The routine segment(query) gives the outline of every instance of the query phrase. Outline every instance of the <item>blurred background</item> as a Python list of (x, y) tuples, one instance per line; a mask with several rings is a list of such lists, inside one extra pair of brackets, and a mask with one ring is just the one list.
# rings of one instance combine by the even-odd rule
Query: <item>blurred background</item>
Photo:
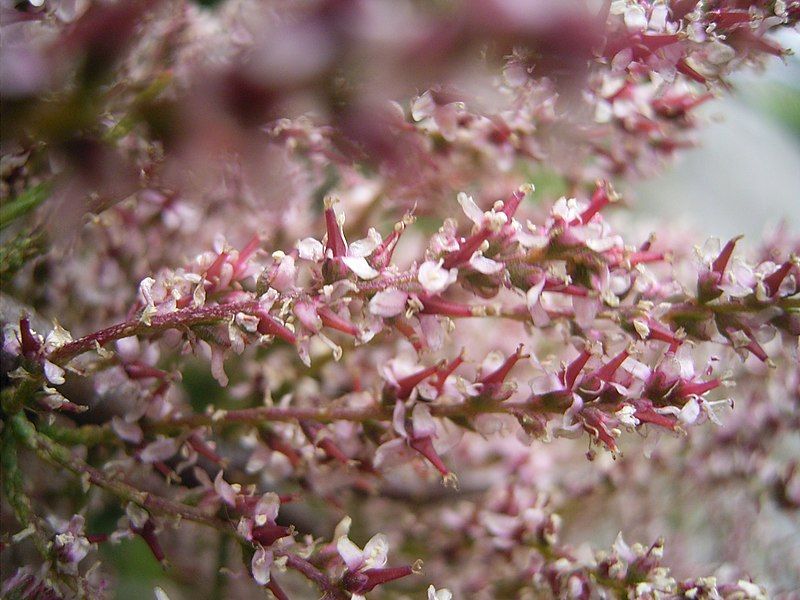
[(784, 30), (776, 39), (795, 52), (784, 61), (770, 60), (764, 72), (741, 72), (732, 77), (736, 89), (732, 95), (704, 105), (698, 113), (705, 122), (698, 135), (700, 143), (697, 147), (680, 153), (674, 164), (658, 176), (639, 183), (635, 186), (640, 202), (640, 214), (650, 217), (656, 215), (683, 220), (687, 226), (706, 235), (728, 238), (741, 234), (746, 236), (745, 245), (762, 236), (766, 228), (776, 227), (783, 219), (795, 232), (800, 220), (800, 32)]

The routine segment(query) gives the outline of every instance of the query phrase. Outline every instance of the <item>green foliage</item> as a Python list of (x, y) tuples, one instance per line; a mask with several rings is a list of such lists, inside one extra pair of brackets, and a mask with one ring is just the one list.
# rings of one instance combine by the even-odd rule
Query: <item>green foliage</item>
[(0, 246), (0, 285), (4, 286), (8, 285), (15, 274), (30, 260), (40, 255), (46, 251), (47, 245), (45, 237), (42, 231), (37, 230), (25, 232), (19, 234)]
[(28, 213), (34, 209), (47, 199), (50, 194), (50, 186), (46, 183), (42, 183), (28, 189), (12, 200), (3, 203), (0, 207), (0, 229), (7, 227), (11, 222)]

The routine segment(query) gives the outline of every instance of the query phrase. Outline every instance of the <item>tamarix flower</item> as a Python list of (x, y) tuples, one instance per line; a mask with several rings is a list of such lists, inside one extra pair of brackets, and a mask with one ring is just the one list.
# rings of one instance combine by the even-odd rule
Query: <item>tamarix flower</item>
[[(777, 56), (790, 58), (780, 44), (800, 20), (799, 0), (551, 0), (431, 3), (226, 0), (160, 3), (8, 0), (2, 10), (3, 63), (0, 240), (0, 335), (3, 598), (106, 598), (138, 579), (160, 599), (197, 596), (349, 599), (370, 597), (487, 598), (760, 598), (800, 587), (793, 515), (800, 505), (800, 465), (794, 452), (800, 423), (800, 244), (789, 220), (759, 243), (710, 240), (691, 253), (694, 233), (664, 217), (654, 232), (625, 214), (636, 204), (633, 181), (651, 176), (702, 137), (701, 107), (732, 91), (738, 69), (761, 70)], [(96, 546), (143, 542), (164, 570), (130, 569)], [(591, 547), (616, 522), (625, 526), (606, 550)], [(670, 549), (686, 579), (677, 579), (663, 553)], [(691, 566), (723, 563), (710, 578)], [(725, 207), (724, 190), (708, 189), (709, 200)], [(625, 541), (656, 530), (650, 545)]]
[(351, 598), (364, 598), (364, 594), (371, 591), (378, 586), (405, 577), (414, 573), (414, 567), (410, 565), (398, 567), (386, 567), (388, 552), (388, 541), (385, 535), (377, 534), (368, 541), (363, 550), (359, 549), (346, 535), (342, 535), (336, 542), (336, 548), (347, 569), (342, 577), (343, 588), (352, 593)]

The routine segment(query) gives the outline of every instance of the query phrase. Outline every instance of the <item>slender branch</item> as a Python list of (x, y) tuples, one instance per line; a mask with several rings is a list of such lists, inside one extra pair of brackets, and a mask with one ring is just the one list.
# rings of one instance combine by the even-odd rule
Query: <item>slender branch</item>
[[(392, 407), (375, 403), (365, 407), (327, 406), (321, 399), (319, 407), (262, 407), (234, 410), (218, 410), (211, 414), (193, 414), (154, 424), (150, 426), (156, 431), (176, 427), (192, 427), (228, 425), (235, 423), (287, 422), (299, 420), (310, 420), (322, 423), (341, 421), (363, 422), (369, 420), (390, 420), (392, 415)], [(474, 416), (478, 414), (505, 413), (517, 411), (534, 412), (542, 412), (542, 408), (536, 405), (537, 396), (533, 396), (522, 402), (471, 401), (448, 404), (430, 404), (431, 416), (452, 418)]]
[[(195, 507), (181, 503), (138, 489), (123, 481), (109, 476), (78, 458), (67, 448), (59, 444), (37, 431), (21, 412), (10, 417), (10, 425), (18, 438), (41, 458), (52, 465), (64, 468), (82, 478), (87, 478), (90, 483), (113, 494), (123, 500), (134, 503), (151, 512), (180, 518), (213, 528), (226, 534), (235, 536), (236, 532), (230, 523), (215, 517)], [(307, 561), (292, 553), (281, 550), (277, 555), (287, 557), (287, 567), (296, 570), (319, 587), (329, 600), (344, 600), (348, 596), (324, 574)]]
[(136, 504), (150, 511), (180, 518), (203, 524), (224, 532), (233, 533), (233, 528), (226, 522), (216, 518), (195, 507), (190, 506), (138, 489), (123, 481), (110, 476), (95, 468), (75, 456), (70, 450), (37, 431), (22, 413), (18, 413), (10, 418), (11, 425), (20, 439), (41, 458), (54, 466), (64, 468), (78, 476), (87, 478), (89, 482), (123, 499)]
[(63, 364), (81, 354), (120, 339), (132, 336), (147, 335), (171, 329), (216, 323), (227, 319), (239, 312), (251, 312), (258, 307), (258, 301), (247, 301), (234, 303), (214, 305), (202, 307), (189, 307), (153, 316), (149, 325), (137, 319), (132, 319), (112, 326), (63, 345), (52, 351), (48, 357), (50, 361), (59, 364)]

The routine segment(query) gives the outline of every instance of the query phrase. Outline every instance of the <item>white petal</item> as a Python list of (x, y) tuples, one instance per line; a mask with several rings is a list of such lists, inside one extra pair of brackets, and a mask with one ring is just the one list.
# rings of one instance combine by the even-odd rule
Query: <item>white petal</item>
[(405, 425), (405, 405), (402, 401), (397, 401), (393, 410), (393, 416), (392, 420), (394, 429), (399, 435), (404, 437), (407, 436)]
[(469, 264), (477, 271), (484, 274), (494, 274), (503, 270), (504, 266), (502, 263), (493, 260), (485, 257), (479, 252), (475, 252), (470, 259)]
[(581, 327), (589, 327), (593, 322), (600, 307), (600, 302), (597, 298), (591, 297), (586, 297), (574, 296), (572, 300), (576, 321)]
[(422, 437), (431, 436), (436, 434), (436, 425), (431, 415), (429, 407), (425, 404), (417, 403), (412, 410), (412, 420), (414, 436), (417, 437)]
[(59, 385), (65, 382), (64, 376), (65, 370), (46, 359), (44, 362), (44, 372), (46, 377), (49, 382), (55, 385)]
[(737, 582), (737, 586), (741, 588), (748, 598), (758, 599), (759, 598), (765, 598), (764, 593), (759, 586), (751, 582), (746, 580), (741, 579)]
[(628, 544), (624, 540), (620, 531), (614, 542), (613, 547), (618, 557), (627, 563), (631, 563), (637, 558), (635, 553), (630, 548)]
[(576, 199), (572, 198), (568, 199), (563, 196), (556, 201), (551, 209), (551, 214), (555, 217), (569, 223), (579, 218), (584, 208)]
[(301, 259), (310, 260), (316, 262), (322, 260), (324, 253), (324, 247), (321, 242), (313, 238), (309, 237), (297, 242), (296, 247), (298, 251), (298, 255)]
[(526, 302), (533, 322), (536, 327), (546, 327), (550, 322), (549, 316), (541, 303), (541, 293), (545, 283), (545, 279), (543, 277), (540, 282), (530, 288), (526, 294)]
[(281, 253), (276, 259), (279, 263), (276, 273), (270, 283), (271, 287), (279, 291), (285, 291), (295, 285), (297, 273), (294, 257), (290, 255), (285, 255)]
[(402, 313), (405, 309), (408, 294), (402, 290), (396, 289), (389, 289), (377, 292), (370, 301), (369, 306), (370, 312), (375, 315), (382, 317), (393, 317)]
[(374, 467), (380, 471), (384, 472), (409, 462), (419, 455), (410, 448), (404, 439), (400, 438), (396, 438), (380, 445), (375, 451), (374, 456)]
[(267, 585), (270, 580), (270, 567), (272, 566), (273, 558), (272, 552), (265, 550), (262, 546), (258, 546), (251, 562), (251, 567), (254, 580), (260, 585)]
[(45, 346), (48, 351), (51, 351), (68, 343), (73, 341), (71, 334), (57, 323), (56, 322), (54, 328), (46, 337)]
[(388, 551), (388, 540), (385, 535), (379, 533), (372, 537), (367, 543), (363, 552), (365, 568), (381, 568), (387, 563)]
[(338, 540), (340, 537), (347, 536), (350, 530), (352, 523), (352, 518), (346, 515), (337, 525), (334, 532), (333, 539)]
[(679, 420), (683, 423), (689, 425), (695, 423), (700, 413), (700, 407), (698, 401), (694, 398), (692, 398), (684, 405), (679, 414)]
[(177, 441), (171, 438), (160, 437), (146, 446), (140, 453), (140, 460), (144, 463), (152, 463), (166, 460), (173, 456), (177, 451)]
[(420, 328), (426, 342), (432, 351), (436, 351), (442, 348), (445, 341), (446, 333), (443, 321), (440, 317), (433, 315), (418, 315), (418, 319), (420, 323)]
[(526, 301), (529, 308), (539, 303), (542, 291), (546, 282), (545, 277), (542, 277), (539, 282), (534, 285), (527, 291), (526, 296)]
[(549, 236), (538, 234), (532, 226), (524, 227), (517, 221), (512, 221), (516, 236), (517, 241), (524, 247), (529, 249), (534, 248), (540, 249), (546, 247), (549, 242)]
[(436, 105), (430, 92), (431, 91), (427, 91), (414, 100), (411, 107), (411, 116), (416, 121), (420, 121), (427, 117), (431, 116), (433, 113)]
[(417, 278), (420, 284), (424, 287), (427, 292), (434, 294), (438, 294), (445, 290), (450, 284), (454, 282), (457, 276), (457, 269), (452, 269), (448, 270), (443, 268), (443, 259), (437, 262), (431, 261), (426, 261), (419, 266)]
[(142, 441), (143, 433), (138, 424), (129, 422), (117, 416), (112, 418), (111, 425), (115, 433), (123, 440), (134, 444), (138, 444)]
[(508, 537), (520, 526), (520, 520), (514, 516), (486, 511), (482, 513), (480, 517), (482, 523), (491, 534), (498, 537)]
[(379, 272), (369, 265), (365, 258), (361, 257), (350, 256), (346, 257), (343, 257), (342, 260), (346, 266), (360, 278), (367, 280), (373, 279), (379, 275)]
[(631, 5), (626, 10), (624, 14), (624, 22), (629, 31), (635, 32), (644, 30), (647, 26), (648, 22), (644, 8), (638, 5)]
[(232, 486), (223, 479), (223, 472), (220, 470), (214, 480), (214, 488), (219, 497), (227, 504), (234, 507), (236, 503), (235, 499), (237, 495)]
[(125, 512), (130, 523), (135, 527), (140, 529), (145, 526), (150, 517), (149, 513), (144, 509), (131, 502), (126, 505)]
[(459, 192), (457, 195), (457, 200), (465, 214), (474, 224), (482, 224), (484, 214), (476, 204), (472, 197), (463, 192)]
[(211, 373), (212, 375), (221, 387), (226, 387), (228, 383), (228, 378), (224, 370), (224, 365), (225, 351), (219, 347), (213, 346), (211, 348)]
[(160, 587), (156, 587), (155, 586), (154, 591), (155, 600), (170, 600), (168, 596), (165, 591), (161, 588)]
[(364, 564), (364, 557), (362, 551), (350, 540), (346, 536), (342, 536), (337, 541), (337, 550), (340, 556), (350, 570), (355, 571), (359, 569)]
[(434, 586), (430, 585), (427, 591), (428, 595), (428, 600), (452, 600), (453, 596), (452, 592), (448, 589), (444, 588), (436, 590)]
[(254, 508), (254, 518), (256, 525), (261, 526), (268, 522), (274, 522), (278, 515), (280, 504), (280, 498), (275, 492), (268, 492), (261, 497)]
[(608, 237), (593, 238), (587, 239), (585, 243), (588, 247), (596, 252), (605, 252), (613, 248), (621, 248), (624, 244), (622, 238), (619, 236), (606, 236)]
[(379, 233), (373, 228), (369, 228), (368, 237), (351, 243), (348, 248), (348, 255), (356, 257), (367, 257), (382, 243), (382, 239)]
[(649, 366), (637, 360), (630, 357), (627, 357), (621, 365), (623, 369), (638, 379), (644, 381), (648, 379), (652, 372)]
[(652, 10), (649, 22), (649, 27), (651, 30), (660, 32), (665, 30), (666, 28), (668, 13), (668, 8), (666, 4), (656, 4)]
[(139, 288), (140, 294), (145, 303), (145, 307), (142, 312), (140, 319), (142, 322), (149, 326), (152, 318), (157, 313), (152, 294), (152, 288), (155, 283), (154, 278), (147, 277), (141, 281)]

